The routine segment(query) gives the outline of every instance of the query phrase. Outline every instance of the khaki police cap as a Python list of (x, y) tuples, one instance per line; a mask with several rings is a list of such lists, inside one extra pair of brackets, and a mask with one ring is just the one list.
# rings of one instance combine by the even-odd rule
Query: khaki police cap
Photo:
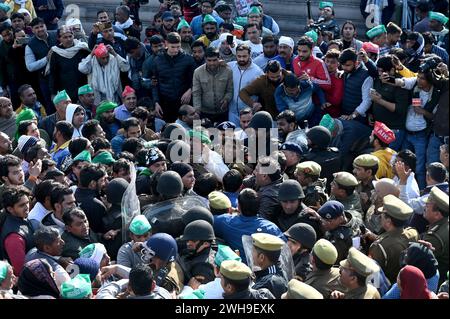
[(296, 168), (297, 174), (298, 172), (302, 172), (305, 174), (317, 176), (320, 176), (321, 170), (321, 166), (317, 163), (313, 161), (308, 161), (304, 162), (297, 164)]
[(315, 244), (313, 248), (313, 251), (316, 256), (324, 263), (329, 265), (333, 265), (336, 261), (338, 256), (338, 253), (336, 247), (329, 241), (325, 239), (319, 239)]
[(383, 197), (383, 206), (377, 210), (381, 211), (392, 217), (399, 220), (404, 221), (408, 219), (411, 215), (413, 213), (413, 209), (411, 207), (395, 196), (390, 194)]
[(353, 164), (354, 166), (365, 167), (373, 167), (379, 164), (379, 160), (376, 156), (369, 154), (362, 154), (355, 158), (354, 162), (353, 160)]
[(378, 271), (379, 269), (378, 265), (374, 261), (374, 260), (370, 258), (355, 248), (351, 247), (348, 253), (347, 259), (340, 261), (340, 265), (345, 268), (351, 269), (355, 271), (359, 274), (366, 277)]
[(323, 295), (321, 293), (311, 286), (300, 281), (296, 279), (292, 279), (288, 284), (288, 289), (286, 293), (282, 296), (282, 299), (323, 299)]
[(223, 193), (218, 191), (212, 191), (208, 196), (209, 204), (212, 209), (222, 210), (227, 209), (232, 207), (230, 199)]
[(220, 269), (220, 273), (225, 277), (231, 280), (243, 280), (248, 278), (252, 275), (252, 271), (251, 270), (248, 266), (241, 262), (236, 260), (226, 260), (221, 263)]
[(357, 186), (358, 184), (358, 182), (354, 175), (350, 174), (352, 173), (344, 172), (333, 173), (334, 179), (334, 181), (340, 185), (345, 186), (351, 187), (352, 186)]
[(433, 187), (427, 199), (427, 203), (431, 201), (435, 203), (441, 211), (445, 213), (445, 217), (449, 215), (449, 195), (448, 195), (437, 187)]
[(285, 243), (282, 239), (273, 235), (265, 233), (256, 233), (251, 235), (251, 236), (253, 240), (253, 245), (256, 247), (266, 251), (277, 251), (281, 250), (281, 249)]

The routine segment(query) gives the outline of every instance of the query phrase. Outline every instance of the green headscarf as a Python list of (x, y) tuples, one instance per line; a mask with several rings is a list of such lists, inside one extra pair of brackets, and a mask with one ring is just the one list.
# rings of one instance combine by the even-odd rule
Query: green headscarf
[(84, 299), (92, 294), (92, 288), (91, 281), (89, 275), (85, 274), (79, 274), (75, 277), (65, 282), (61, 286), (61, 296), (65, 299)]
[(108, 101), (104, 101), (106, 102), (103, 102), (97, 107), (96, 112), (96, 119), (98, 120), (100, 119), (100, 115), (111, 110), (113, 110), (118, 106), (116, 103)]

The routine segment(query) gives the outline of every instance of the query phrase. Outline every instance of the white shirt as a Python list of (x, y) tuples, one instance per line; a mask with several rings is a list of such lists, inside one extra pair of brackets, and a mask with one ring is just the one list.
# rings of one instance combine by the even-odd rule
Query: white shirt
[(262, 43), (256, 44), (253, 43), (249, 40), (245, 41), (242, 42), (246, 44), (251, 48), (251, 58), (254, 59), (259, 56), (259, 55), (263, 53), (263, 47)]
[[(415, 113), (413, 105), (409, 106), (406, 121), (405, 126), (407, 130), (413, 132), (417, 132), (423, 130), (427, 127), (427, 123), (425, 117), (421, 114)], [(420, 90), (419, 95), (421, 102), (422, 109), (431, 98), (433, 92), (433, 88), (428, 92)], [(404, 82), (404, 88), (408, 90), (413, 89), (417, 82), (417, 78), (414, 77), (410, 78), (403, 78)]]
[(44, 217), (48, 214), (50, 213), (40, 202), (36, 202), (35, 206), (33, 208), (30, 212), (28, 216), (28, 219), (31, 220), (35, 220), (39, 222), (41, 222)]
[[(410, 176), (408, 177), (406, 185), (402, 185), (404, 186), (404, 197), (408, 196), (409, 199), (419, 198), (420, 196), (420, 192), (415, 176), (414, 172), (411, 172)], [(396, 175), (393, 179), (393, 180), (396, 186), (401, 186), (399, 185), (400, 181), (399, 179)]]

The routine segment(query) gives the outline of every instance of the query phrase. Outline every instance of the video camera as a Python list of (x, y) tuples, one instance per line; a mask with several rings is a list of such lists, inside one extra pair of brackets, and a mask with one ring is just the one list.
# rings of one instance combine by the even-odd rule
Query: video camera
[(428, 57), (430, 58), (425, 59), (421, 65), (419, 66), (419, 70), (421, 73), (425, 73), (436, 68), (438, 64), (438, 62), (432, 57)]

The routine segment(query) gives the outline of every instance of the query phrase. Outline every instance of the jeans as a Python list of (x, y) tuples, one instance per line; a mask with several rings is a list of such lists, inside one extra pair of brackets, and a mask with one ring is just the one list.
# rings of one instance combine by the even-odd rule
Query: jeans
[(408, 149), (414, 152), (416, 156), (416, 166), (415, 175), (420, 189), (424, 189), (426, 186), (426, 153), (428, 141), (428, 135), (426, 131), (422, 131), (415, 134), (407, 133), (403, 144), (402, 149)]
[(401, 130), (395, 129), (396, 130), (391, 130), (394, 132), (396, 140), (389, 144), (389, 148), (390, 148), (398, 152), (401, 150), (406, 139), (407, 132), (405, 130)]
[(434, 162), (440, 162), (440, 146), (444, 144), (444, 137), (439, 137), (437, 136), (432, 132), (429, 139), (427, 151), (426, 156), (427, 154), (427, 162), (426, 160), (427, 165)]

